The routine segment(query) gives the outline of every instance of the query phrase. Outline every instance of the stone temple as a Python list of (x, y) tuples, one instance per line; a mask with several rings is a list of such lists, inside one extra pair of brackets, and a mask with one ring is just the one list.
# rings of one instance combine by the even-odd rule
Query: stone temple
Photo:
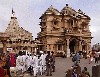
[(70, 51), (70, 52), (87, 51), (87, 52), (91, 50), (91, 40), (92, 38), (91, 33), (89, 29), (90, 23), (89, 25), (91, 18), (80, 10), (80, 9), (77, 11), (72, 8), (67, 4), (66, 5), (61, 11), (59, 11), (56, 9), (51, 5), (42, 15), (39, 19), (41, 20), (40, 25), (39, 23), (41, 30), (38, 34), (38, 39), (42, 44), (39, 48), (40, 50), (49, 51), (54, 51), (56, 53), (63, 52), (68, 53), (69, 49)]
[[(33, 40), (33, 38), (32, 33), (31, 33), (23, 28), (24, 27), (19, 26), (19, 24), (17, 20), (17, 16), (16, 18), (15, 13), (13, 10), (12, 8), (12, 14), (11, 19), (5, 31), (5, 33), (2, 33), (2, 34), (3, 38), (1, 39), (0, 40), (2, 41), (3, 40), (3, 41), (4, 42), (0, 43), (0, 48), (3, 52), (11, 50), (9, 51), (13, 51), (17, 53), (18, 52), (20, 51), (18, 50), (26, 50), (30, 52), (35, 52), (35, 51), (37, 48), (37, 40)], [(6, 37), (3, 36), (5, 34)], [(2, 50), (3, 45), (4, 47)], [(1, 38), (1, 35), (0, 37)], [(4, 40), (3, 39), (6, 39)]]

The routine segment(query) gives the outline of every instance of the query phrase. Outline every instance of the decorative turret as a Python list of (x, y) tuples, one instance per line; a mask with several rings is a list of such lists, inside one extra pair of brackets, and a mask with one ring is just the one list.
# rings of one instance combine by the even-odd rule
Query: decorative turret
[(61, 10), (61, 14), (62, 13), (65, 15), (75, 15), (76, 13), (76, 11), (70, 7), (69, 7), (67, 3), (66, 6)]

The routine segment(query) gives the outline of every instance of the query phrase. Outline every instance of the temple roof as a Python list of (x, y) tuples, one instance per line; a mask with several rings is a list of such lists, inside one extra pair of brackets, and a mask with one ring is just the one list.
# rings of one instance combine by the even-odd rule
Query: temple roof
[(44, 14), (52, 14), (59, 15), (60, 13), (57, 9), (53, 8), (52, 4), (45, 12)]
[(77, 13), (78, 13), (77, 17), (86, 18), (90, 19), (90, 17), (84, 13), (82, 13), (84, 12), (79, 9)]
[(60, 15), (60, 12), (51, 5), (42, 15), (40, 18), (45, 15), (51, 15), (49, 14), (53, 15), (52, 14), (56, 15)]
[(84, 19), (85, 18), (90, 20), (90, 17), (84, 13), (79, 9), (80, 10), (76, 11), (71, 7), (67, 4), (66, 5), (61, 11), (60, 13), (57, 9), (53, 8), (52, 4), (45, 12), (44, 12), (40, 18), (41, 20), (42, 16), (47, 15), (53, 15), (51, 14), (56, 15), (68, 15), (75, 18), (79, 19), (83, 18)]
[(75, 15), (77, 12), (75, 10), (68, 6), (68, 4), (66, 4), (66, 6), (61, 10), (61, 14), (62, 13), (69, 15)]
[(84, 12), (79, 9), (80, 10), (76, 11), (72, 8), (70, 6), (69, 7), (67, 3), (66, 5), (61, 11), (61, 13), (65, 14), (63, 15), (68, 15), (72, 16), (76, 18), (86, 18), (90, 19), (90, 17), (84, 13), (82, 13)]

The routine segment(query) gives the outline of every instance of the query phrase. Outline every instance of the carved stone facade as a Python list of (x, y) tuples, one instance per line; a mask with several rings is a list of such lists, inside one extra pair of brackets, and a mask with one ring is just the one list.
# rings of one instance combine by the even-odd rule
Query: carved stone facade
[(8, 26), (5, 32), (9, 35), (10, 38), (8, 39), (6, 43), (7, 43), (7, 48), (11, 48), (16, 52), (18, 52), (20, 50), (27, 50), (31, 52), (33, 52), (37, 46), (36, 47), (36, 43), (32, 38), (32, 33), (31, 33), (19, 26), (17, 19), (16, 15), (15, 17), (15, 13), (12, 9), (12, 14), (10, 22), (8, 25)]
[(1, 32), (0, 33), (0, 53), (1, 53), (5, 52), (6, 54), (7, 48), (6, 43), (9, 38), (9, 35), (7, 33)]
[(60, 11), (59, 11), (51, 6), (44, 12), (40, 18), (41, 20), (40, 24), (41, 32), (38, 33), (38, 37), (39, 41), (43, 44), (40, 48), (40, 50), (49, 51), (54, 51), (55, 53), (60, 52), (65, 52), (67, 55), (67, 53), (70, 48), (70, 52), (86, 51), (85, 50), (88, 52), (90, 49), (91, 51), (91, 39), (92, 39), (90, 30), (89, 29), (90, 23), (89, 25), (90, 20), (91, 20), (89, 16), (84, 13), (79, 9), (80, 10), (76, 11), (70, 7), (69, 7), (67, 3), (66, 6)]

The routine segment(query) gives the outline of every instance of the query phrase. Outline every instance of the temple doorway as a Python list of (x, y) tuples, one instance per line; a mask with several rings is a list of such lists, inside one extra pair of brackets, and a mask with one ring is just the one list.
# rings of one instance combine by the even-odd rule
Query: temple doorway
[(70, 53), (75, 53), (75, 50), (76, 40), (74, 39), (70, 41), (69, 45)]

